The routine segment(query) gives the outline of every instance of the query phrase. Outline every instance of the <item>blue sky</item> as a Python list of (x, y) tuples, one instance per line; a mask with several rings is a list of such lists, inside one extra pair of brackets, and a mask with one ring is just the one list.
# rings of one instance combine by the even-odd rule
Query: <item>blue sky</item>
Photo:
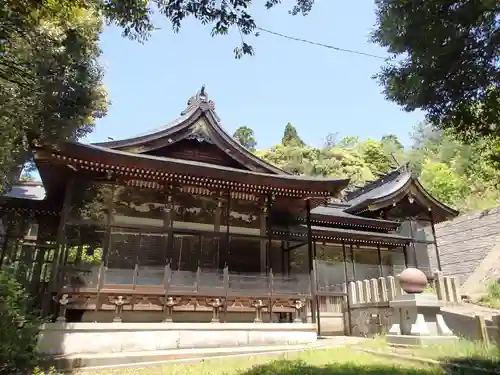
[[(124, 38), (118, 28), (108, 27), (101, 38), (102, 62), (106, 70), (104, 82), (111, 102), (107, 116), (98, 121), (96, 130), (85, 140), (91, 142), (102, 141), (108, 138), (121, 139), (157, 128), (176, 118), (185, 107), (187, 100), (205, 84), (208, 95), (216, 104), (216, 109), (226, 130), (232, 134), (237, 127), (245, 125), (254, 129), (259, 148), (268, 147), (280, 142), (286, 122), (291, 122), (305, 141), (314, 146), (320, 146), (328, 133), (377, 138), (390, 133), (398, 135), (404, 144), (408, 144), (412, 126), (423, 119), (422, 113), (405, 113), (397, 105), (385, 100), (381, 88), (371, 76), (377, 72), (384, 61), (335, 51), (285, 39), (264, 33), (246, 40), (255, 48), (256, 55), (235, 61), (232, 50), (241, 42), (238, 31), (234, 30), (227, 36), (211, 38), (210, 29), (191, 19), (187, 20), (178, 34), (172, 33), (169, 23), (157, 16), (159, 29), (144, 45)], [(384, 56), (385, 51), (369, 42), (369, 34), (374, 24), (374, 3), (367, 0), (317, 0), (313, 12), (306, 17), (290, 16), (287, 12), (292, 2), (288, 1), (270, 11), (257, 7), (252, 11), (258, 26), (285, 34), (336, 46)]]

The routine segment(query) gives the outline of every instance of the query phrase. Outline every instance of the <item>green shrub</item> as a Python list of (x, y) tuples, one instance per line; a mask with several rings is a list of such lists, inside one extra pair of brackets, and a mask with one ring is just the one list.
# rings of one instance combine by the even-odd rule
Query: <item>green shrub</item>
[(491, 308), (500, 309), (500, 282), (497, 280), (496, 280), (488, 285), (487, 294), (480, 299), (479, 302), (486, 305)]
[(25, 373), (32, 370), (37, 364), (40, 358), (36, 348), (38, 337), (39, 327), (42, 322), (38, 314), (32, 311), (29, 295), (24, 290), (21, 284), (15, 279), (14, 272), (9, 269), (2, 269), (0, 275), (0, 374), (8, 374)]

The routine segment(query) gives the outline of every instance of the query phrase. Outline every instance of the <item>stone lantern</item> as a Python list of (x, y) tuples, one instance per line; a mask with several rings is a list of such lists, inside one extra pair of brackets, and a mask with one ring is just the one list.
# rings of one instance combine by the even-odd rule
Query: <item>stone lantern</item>
[(390, 345), (422, 345), (437, 344), (452, 341), (458, 339), (448, 327), (445, 322), (441, 314), (442, 301), (438, 300), (437, 296), (434, 294), (423, 293), (427, 285), (428, 281), (426, 275), (418, 269), (414, 268), (407, 268), (400, 274), (399, 278), (400, 286), (407, 293), (396, 297), (390, 302), (390, 306), (395, 310), (394, 315), (395, 321), (387, 335), (387, 340)]

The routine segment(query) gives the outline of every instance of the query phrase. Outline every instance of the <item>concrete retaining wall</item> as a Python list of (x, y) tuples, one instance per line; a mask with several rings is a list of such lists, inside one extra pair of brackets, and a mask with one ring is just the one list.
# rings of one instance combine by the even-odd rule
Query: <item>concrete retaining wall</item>
[(317, 340), (316, 325), (304, 323), (49, 323), (42, 326), (39, 342), (39, 348), (42, 353), (53, 355), (89, 354), (96, 353), (119, 353), (177, 349), (185, 349), (254, 346), (302, 344), (310, 343)]
[[(458, 278), (462, 287), (465, 284), (471, 275), (480, 267), (481, 263), (494, 248), (499, 241), (500, 237), (500, 207), (467, 215), (463, 215), (449, 221), (438, 224), (435, 228), (437, 241), (441, 259), (442, 270), (447, 275), (452, 275)], [(489, 273), (500, 276), (500, 261), (496, 260), (495, 264), (490, 264), (491, 269), (484, 270), (483, 274)], [(437, 263), (434, 250), (429, 249), (429, 254), (430, 262), (433, 269), (437, 268)], [(468, 289), (463, 292), (469, 293)]]

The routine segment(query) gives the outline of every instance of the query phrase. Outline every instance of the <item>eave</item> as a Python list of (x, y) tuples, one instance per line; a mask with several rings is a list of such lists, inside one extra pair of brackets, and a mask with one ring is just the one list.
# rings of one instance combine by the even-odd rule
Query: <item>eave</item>
[[(199, 162), (138, 154), (115, 150), (98, 146), (68, 142), (61, 145), (57, 149), (40, 147), (35, 151), (35, 159), (37, 163), (49, 163), (55, 167), (65, 165), (75, 172), (80, 170), (97, 172), (106, 174), (127, 176), (128, 178), (155, 181), (160, 183), (173, 184), (177, 183), (251, 193), (268, 194), (302, 199), (310, 197), (325, 197), (336, 196), (348, 185), (349, 179), (335, 179), (313, 178), (291, 175), (278, 175), (232, 168)], [(39, 167), (42, 179), (49, 178), (49, 171)]]
[(21, 198), (0, 197), (0, 213), (12, 213), (22, 215), (47, 216), (58, 216), (61, 208), (51, 202), (44, 200), (37, 200)]
[[(317, 226), (311, 226), (312, 235), (314, 240), (321, 241), (328, 241), (352, 243), (374, 244), (378, 245), (395, 246), (406, 246), (411, 242), (411, 238), (395, 234), (382, 233), (366, 231), (338, 228), (333, 228)], [(307, 238), (307, 228), (305, 225), (301, 225), (294, 228), (290, 228), (290, 230), (274, 231), (275, 234), (283, 236), (291, 236), (295, 238)]]
[(319, 206), (311, 211), (311, 221), (313, 224), (317, 224), (321, 226), (338, 226), (371, 229), (378, 231), (392, 231), (397, 229), (400, 225), (400, 223), (395, 221), (371, 218), (353, 215), (346, 212), (342, 209), (324, 206)]

